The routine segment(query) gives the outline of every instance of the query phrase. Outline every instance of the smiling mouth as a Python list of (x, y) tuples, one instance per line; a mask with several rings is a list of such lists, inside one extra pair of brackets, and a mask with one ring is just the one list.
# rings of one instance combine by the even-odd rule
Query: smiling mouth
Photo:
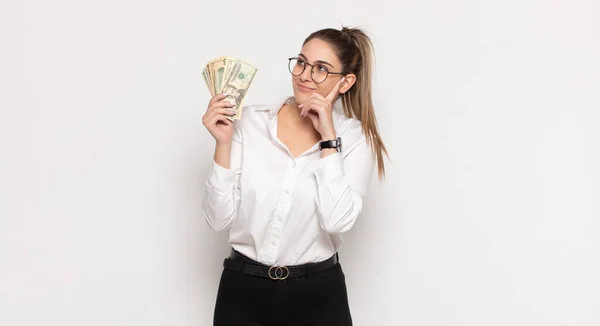
[(302, 91), (308, 92), (309, 91), (314, 91), (315, 89), (304, 86), (300, 84), (297, 84), (298, 88)]

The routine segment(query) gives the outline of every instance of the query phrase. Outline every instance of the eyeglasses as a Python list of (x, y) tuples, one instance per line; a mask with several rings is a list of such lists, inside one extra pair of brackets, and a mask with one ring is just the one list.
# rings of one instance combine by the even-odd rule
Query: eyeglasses
[(311, 66), (311, 76), (312, 80), (316, 83), (320, 83), (324, 82), (327, 78), (329, 74), (345, 74), (342, 72), (330, 72), (327, 67), (319, 63), (315, 64), (311, 64), (307, 62), (303, 59), (298, 57), (293, 57), (288, 59), (289, 61), (288, 66), (289, 70), (292, 75), (297, 76), (301, 75), (304, 71), (307, 65)]

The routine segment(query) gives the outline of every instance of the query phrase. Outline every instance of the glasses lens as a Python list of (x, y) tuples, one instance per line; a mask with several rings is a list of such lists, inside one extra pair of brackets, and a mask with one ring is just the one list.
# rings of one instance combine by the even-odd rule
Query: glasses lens
[(298, 59), (299, 58), (293, 58), (291, 59), (290, 59), (288, 67), (291, 74), (295, 76), (302, 74), (304, 67), (305, 66), (303, 61)]
[(317, 64), (312, 67), (312, 77), (315, 82), (318, 83), (324, 82), (328, 76), (328, 72), (327, 68), (321, 65)]

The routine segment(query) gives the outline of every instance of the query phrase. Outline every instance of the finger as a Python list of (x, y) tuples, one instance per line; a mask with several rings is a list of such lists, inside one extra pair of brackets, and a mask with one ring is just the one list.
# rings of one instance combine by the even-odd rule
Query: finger
[(327, 99), (321, 95), (320, 94), (315, 92), (316, 93), (314, 93), (311, 95), (313, 99), (320, 100), (318, 99), (325, 100)]
[(216, 114), (219, 114), (232, 116), (236, 114), (237, 112), (237, 110), (230, 108), (216, 108), (212, 111)]
[(314, 123), (318, 122), (320, 118), (320, 116), (317, 111), (313, 110), (309, 110), (305, 113), (304, 117), (305, 119), (309, 119)]
[(298, 106), (300, 108), (304, 111), (304, 110), (307, 106), (312, 104), (316, 93), (314, 93), (310, 95), (303, 103)]
[(221, 114), (216, 114), (213, 118), (212, 122), (213, 121), (212, 125), (215, 126), (217, 125), (219, 121), (223, 123), (224, 124), (229, 125), (227, 122), (229, 121), (225, 115)]
[(298, 107), (301, 108), (300, 116), (305, 117), (308, 109), (312, 104), (312, 101), (309, 99), (308, 99)]
[(322, 95), (315, 94), (315, 96), (313, 97), (304, 104), (302, 108), (301, 115), (303, 112), (305, 116), (309, 111), (313, 110), (318, 113), (322, 111), (326, 108), (331, 106), (331, 103), (321, 96)]
[(310, 101), (316, 93), (311, 93), (311, 95), (309, 95), (309, 97), (305, 99), (305, 101), (299, 105), (297, 106), (300, 108), (302, 108), (305, 104), (306, 106), (306, 103)]
[(213, 109), (216, 108), (221, 108), (232, 107), (236, 105), (234, 103), (230, 103), (229, 101), (222, 100), (212, 104), (211, 106)]
[(229, 111), (229, 109), (219, 109), (219, 112), (215, 111), (213, 111), (205, 116), (203, 119), (203, 123), (207, 128), (211, 129), (215, 127), (217, 125), (218, 121), (223, 121), (226, 125), (230, 125), (226, 122), (231, 120), (227, 119), (227, 117), (234, 117), (236, 113), (235, 111)]
[(342, 77), (338, 83), (336, 83), (336, 84), (326, 98), (328, 101), (333, 102), (338, 95), (339, 95), (339, 91), (341, 87), (341, 86), (345, 80), (345, 77)]
[(204, 115), (203, 120), (203, 124), (204, 122), (206, 126), (210, 126), (213, 124), (214, 124), (216, 116), (220, 114), (215, 111), (216, 110), (210, 110)]
[(326, 107), (331, 106), (332, 102), (327, 99), (321, 96), (321, 95), (317, 95), (312, 99), (313, 105), (316, 105)]
[(206, 113), (205, 114), (202, 118), (202, 120), (203, 124), (207, 127), (209, 127), (210, 123), (212, 122), (213, 118), (214, 115), (212, 111)]
[(302, 107), (302, 111), (305, 117), (307, 117), (309, 113), (314, 111), (317, 115), (319, 113), (321, 106), (321, 105), (317, 99), (313, 97), (311, 100)]
[(317, 99), (313, 98), (313, 99), (305, 104), (302, 109), (301, 114), (304, 118), (305, 117), (309, 115), (309, 113), (313, 112), (318, 115), (323, 109), (324, 104), (322, 102), (320, 103)]
[(224, 93), (220, 94), (218, 94), (213, 97), (209, 102), (209, 105), (222, 100), (227, 97), (228, 94)]

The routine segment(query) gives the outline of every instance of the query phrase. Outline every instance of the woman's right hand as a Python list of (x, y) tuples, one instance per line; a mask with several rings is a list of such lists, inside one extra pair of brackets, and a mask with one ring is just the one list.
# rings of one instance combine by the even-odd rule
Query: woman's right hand
[(235, 111), (230, 109), (236, 105), (224, 100), (227, 96), (224, 94), (217, 94), (209, 102), (207, 110), (202, 119), (204, 125), (210, 133), (215, 139), (218, 144), (230, 144), (232, 140), (234, 126), (233, 122), (227, 119), (226, 116), (231, 116), (235, 115)]

